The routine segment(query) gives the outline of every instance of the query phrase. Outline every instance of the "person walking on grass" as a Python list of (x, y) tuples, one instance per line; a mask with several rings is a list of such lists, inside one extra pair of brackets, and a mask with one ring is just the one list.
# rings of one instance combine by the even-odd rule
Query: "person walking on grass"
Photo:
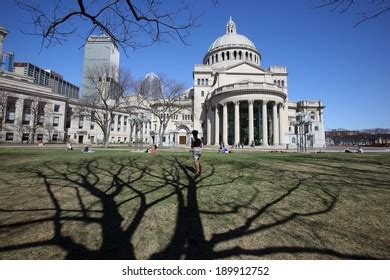
[(194, 130), (192, 131), (193, 137), (191, 141), (191, 145), (193, 156), (195, 168), (195, 173), (196, 175), (200, 175), (201, 173), (201, 167), (200, 160), (202, 149), (202, 142), (200, 138), (198, 138), (198, 131), (196, 130)]

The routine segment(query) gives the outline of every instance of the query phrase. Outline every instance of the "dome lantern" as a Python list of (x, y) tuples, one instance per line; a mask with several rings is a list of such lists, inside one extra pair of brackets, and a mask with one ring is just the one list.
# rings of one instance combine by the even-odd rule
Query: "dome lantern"
[(226, 34), (233, 34), (231, 33), (235, 34), (237, 33), (236, 30), (236, 26), (234, 22), (232, 20), (231, 15), (230, 18), (226, 26)]

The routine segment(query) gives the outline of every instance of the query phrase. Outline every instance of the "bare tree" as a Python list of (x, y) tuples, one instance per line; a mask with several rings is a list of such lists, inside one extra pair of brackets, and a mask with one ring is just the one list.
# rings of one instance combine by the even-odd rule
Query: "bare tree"
[(8, 93), (5, 91), (1, 90), (0, 93), (0, 132), (2, 132), (2, 128), (5, 114), (6, 110), (7, 101)]
[(50, 121), (48, 119), (48, 112), (45, 112), (45, 108), (47, 104), (47, 102), (38, 97), (33, 97), (30, 104), (28, 114), (29, 112), (30, 118), (30, 125), (31, 123), (30, 132), (30, 143), (34, 143), (36, 134), (38, 129), (43, 128), (45, 123), (45, 118), (46, 116), (46, 121)]
[(133, 80), (131, 84), (131, 89), (133, 92), (127, 95), (124, 99), (123, 108), (129, 116), (128, 120), (129, 132), (129, 139), (128, 146), (130, 147), (132, 143), (133, 134), (133, 130), (136, 125), (135, 118), (139, 113), (140, 112), (139, 99), (135, 92), (139, 92), (138, 90), (139, 86), (139, 82), (135, 80)]
[(390, 0), (314, 0), (317, 2), (315, 7), (320, 8), (329, 7), (331, 12), (335, 12), (344, 13), (350, 10), (356, 10), (356, 20), (353, 27), (355, 27), (364, 22), (378, 17), (390, 12)]
[(88, 24), (88, 29), (81, 31), (85, 40), (92, 34), (102, 32), (110, 37), (118, 45), (124, 49), (128, 47), (135, 48), (152, 44), (158, 42), (166, 41), (168, 39), (177, 39), (185, 44), (190, 30), (196, 26), (196, 17), (193, 16), (191, 6), (185, 1), (177, 1), (174, 3), (165, 4), (161, 1), (149, 0), (142, 1), (126, 0), (102, 0), (98, 1), (78, 0), (63, 1), (59, 0), (45, 2), (45, 5), (40, 5), (38, 0), (17, 0), (17, 5), (31, 14), (33, 31), (28, 34), (43, 36), (42, 45), (47, 47), (54, 44), (63, 44), (69, 36), (79, 31), (80, 22)]
[(172, 118), (183, 109), (187, 102), (182, 98), (185, 88), (184, 84), (175, 81), (167, 78), (164, 74), (157, 77), (156, 75), (148, 76), (142, 81), (140, 88), (139, 97), (140, 101), (151, 114), (158, 120), (159, 124), (158, 134), (161, 146), (163, 143), (163, 137), (167, 127)]
[(100, 67), (97, 66), (87, 71), (87, 81), (90, 94), (83, 97), (83, 105), (79, 113), (97, 124), (101, 128), (103, 135), (103, 142), (105, 147), (108, 147), (109, 138), (111, 130), (111, 126), (114, 118), (114, 111), (123, 110), (124, 100), (124, 94), (129, 88), (132, 79), (130, 73), (113, 65)]
[(18, 134), (20, 138), (20, 143), (24, 144), (23, 143), (23, 135), (25, 134), (29, 134), (29, 136), (31, 132), (31, 128), (30, 126), (25, 124), (22, 119), (17, 119), (14, 124), (15, 130)]

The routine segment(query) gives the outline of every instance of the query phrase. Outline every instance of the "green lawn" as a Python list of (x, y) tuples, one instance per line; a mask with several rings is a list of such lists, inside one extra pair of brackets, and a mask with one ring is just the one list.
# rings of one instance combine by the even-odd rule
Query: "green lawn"
[(390, 153), (356, 154), (335, 153), (315, 154), (297, 154), (247, 153), (227, 154), (203, 153), (202, 158), (202, 176), (196, 177), (192, 171), (191, 153), (162, 151), (154, 158), (147, 154), (121, 150), (99, 150), (88, 155), (77, 151), (0, 148), (0, 259), (259, 259), (340, 259), (390, 258)]

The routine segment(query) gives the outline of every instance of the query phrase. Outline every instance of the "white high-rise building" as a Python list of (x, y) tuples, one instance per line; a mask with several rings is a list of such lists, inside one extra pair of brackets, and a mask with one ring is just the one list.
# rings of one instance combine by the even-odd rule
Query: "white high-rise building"
[(3, 46), (4, 38), (7, 36), (8, 32), (5, 28), (0, 26), (0, 70), (2, 70), (3, 54)]
[[(97, 68), (101, 68), (113, 66), (118, 68), (120, 55), (119, 51), (116, 45), (111, 38), (105, 35), (94, 35), (89, 37), (85, 46), (84, 51), (83, 74), (82, 95), (89, 95), (91, 90), (88, 80), (88, 74), (93, 71)], [(117, 79), (117, 77), (109, 77), (112, 78)]]

